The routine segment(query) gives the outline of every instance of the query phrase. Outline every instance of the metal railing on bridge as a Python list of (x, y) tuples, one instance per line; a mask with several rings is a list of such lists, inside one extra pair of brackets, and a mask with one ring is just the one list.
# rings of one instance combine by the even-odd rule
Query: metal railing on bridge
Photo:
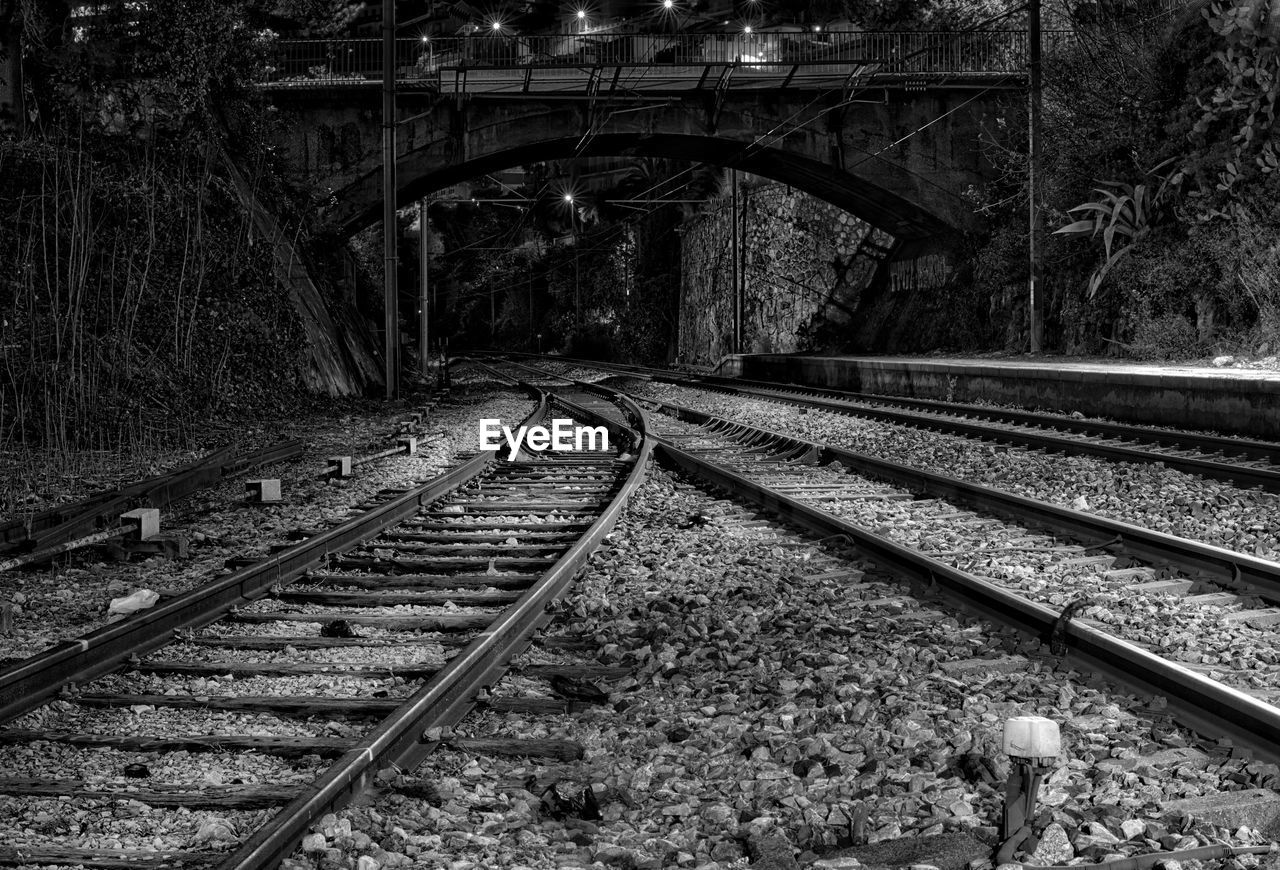
[[(1027, 60), (1027, 36), (1023, 30), (969, 32), (911, 31), (853, 31), (680, 34), (606, 32), (521, 36), (486, 34), (396, 40), (395, 76), (407, 86), (438, 86), (451, 91), (461, 75), (494, 81), (494, 75), (519, 73), (528, 92), (533, 71), (547, 71), (576, 72), (581, 79), (602, 68), (634, 68), (653, 83), (672, 82), (675, 72), (704, 81), (709, 67), (733, 67), (735, 85), (750, 84), (752, 73), (759, 79), (789, 84), (820, 79), (827, 82), (845, 80), (857, 69), (869, 75), (920, 79), (965, 76), (1007, 77), (1024, 73)], [(379, 84), (382, 78), (381, 39), (282, 40), (263, 84), (272, 88)], [(1051, 44), (1059, 33), (1045, 34)]]

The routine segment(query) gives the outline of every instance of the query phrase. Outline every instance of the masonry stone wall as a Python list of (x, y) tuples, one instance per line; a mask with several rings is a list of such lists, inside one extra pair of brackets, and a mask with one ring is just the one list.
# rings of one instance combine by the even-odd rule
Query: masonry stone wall
[[(779, 183), (742, 183), (739, 190), (740, 252), (744, 281), (743, 350), (750, 353), (787, 353), (818, 349), (851, 321), (861, 293), (872, 277), (877, 261), (860, 247), (870, 232), (881, 246), (892, 239), (842, 209)], [(679, 339), (680, 360), (697, 364), (713, 364), (732, 350), (733, 312), (730, 197), (725, 196), (683, 227), (681, 251), (682, 275)]]

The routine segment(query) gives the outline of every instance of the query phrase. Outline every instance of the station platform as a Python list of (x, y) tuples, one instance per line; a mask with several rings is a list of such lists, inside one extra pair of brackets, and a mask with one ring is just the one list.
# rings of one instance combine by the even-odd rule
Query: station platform
[(715, 371), (717, 375), (793, 383), (868, 393), (971, 403), (988, 402), (1069, 414), (1073, 412), (1130, 423), (1210, 430), (1268, 440), (1280, 440), (1280, 370), (1261, 368), (1236, 368), (1053, 357), (989, 358), (881, 356), (820, 356), (769, 354), (745, 354), (725, 357)]

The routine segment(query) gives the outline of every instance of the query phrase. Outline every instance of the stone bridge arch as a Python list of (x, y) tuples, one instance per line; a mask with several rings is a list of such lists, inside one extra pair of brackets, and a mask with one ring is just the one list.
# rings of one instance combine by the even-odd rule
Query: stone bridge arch
[[(665, 157), (732, 167), (790, 185), (836, 205), (903, 240), (925, 240), (951, 231), (979, 229), (981, 223), (963, 194), (991, 177), (993, 169), (979, 147), (983, 119), (1007, 111), (1018, 97), (1012, 91), (933, 87), (918, 90), (876, 89), (849, 101), (803, 93), (728, 93), (718, 108), (711, 94), (700, 99), (624, 100), (590, 104), (578, 100), (468, 99), (413, 92), (401, 96), (401, 113), (410, 118), (398, 131), (398, 204), (405, 205), (431, 192), (483, 174), (522, 164), (589, 156)], [(332, 195), (324, 223), (343, 236), (377, 223), (381, 216), (380, 127), (376, 93), (362, 89), (335, 101), (333, 91), (275, 91), (275, 104), (289, 122), (285, 145), (298, 180)]]

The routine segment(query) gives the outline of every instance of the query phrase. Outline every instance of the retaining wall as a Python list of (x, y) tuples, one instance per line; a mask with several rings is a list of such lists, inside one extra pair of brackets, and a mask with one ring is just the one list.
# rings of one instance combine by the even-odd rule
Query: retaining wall
[(1107, 417), (1123, 422), (1209, 430), (1280, 441), (1280, 373), (1229, 369), (1223, 370), (1075, 363), (1068, 364), (887, 358), (812, 357), (770, 354), (726, 357), (717, 374), (803, 384), (862, 392), (962, 402), (986, 401), (1049, 411)]

